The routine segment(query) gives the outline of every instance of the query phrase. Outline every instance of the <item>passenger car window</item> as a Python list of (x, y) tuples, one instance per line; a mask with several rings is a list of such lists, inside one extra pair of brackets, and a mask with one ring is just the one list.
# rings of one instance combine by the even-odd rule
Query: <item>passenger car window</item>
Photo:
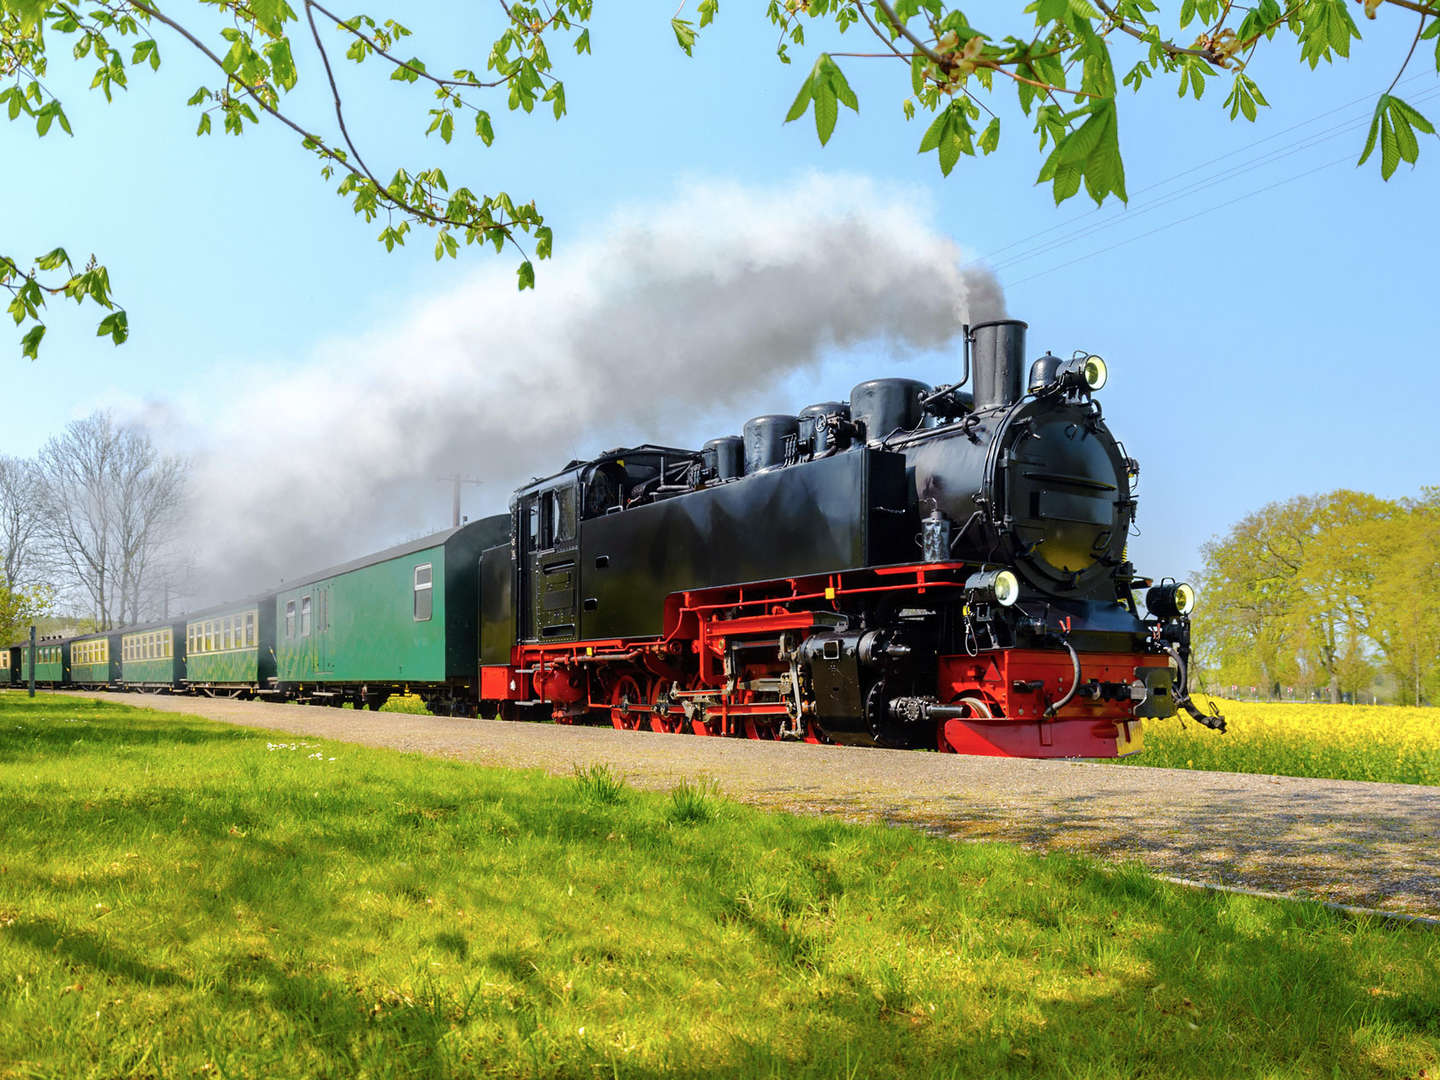
[(295, 625), (296, 605), (293, 600), (287, 602), (285, 608), (285, 633), (287, 638), (293, 638), (295, 635)]
[(307, 595), (301, 598), (300, 605), (300, 634), (301, 638), (310, 636), (311, 630), (311, 614), (312, 600), (311, 596)]
[(432, 564), (428, 563), (414, 567), (413, 616), (414, 621), (427, 621), (431, 619), (433, 611), (433, 573)]

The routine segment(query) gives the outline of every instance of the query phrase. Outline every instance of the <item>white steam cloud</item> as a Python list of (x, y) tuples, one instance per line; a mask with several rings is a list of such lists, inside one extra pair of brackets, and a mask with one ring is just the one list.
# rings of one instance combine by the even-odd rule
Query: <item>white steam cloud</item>
[(867, 182), (816, 177), (773, 193), (731, 186), (693, 188), (677, 202), (613, 221), (600, 235), (543, 263), (536, 291), (516, 294), (512, 266), (497, 263), (379, 330), (323, 347), (302, 367), (267, 366), (235, 381), (228, 405), (196, 463), (194, 523), (206, 595), (232, 595), (431, 531), (443, 478), (455, 474), (483, 482), (481, 503), (502, 511), (512, 488), (569, 460), (617, 445), (737, 432), (746, 405), (771, 411), (764, 394), (796, 371), (816, 367), (827, 350), (881, 340), (900, 351), (940, 348), (954, 341), (962, 324), (1004, 315), (1000, 287), (987, 272), (963, 268), (959, 249), (924, 220), (911, 193), (883, 193)]

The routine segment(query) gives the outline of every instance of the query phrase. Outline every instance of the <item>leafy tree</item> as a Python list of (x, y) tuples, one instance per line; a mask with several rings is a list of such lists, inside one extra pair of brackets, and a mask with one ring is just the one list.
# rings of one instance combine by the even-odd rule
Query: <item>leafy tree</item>
[(1413, 704), (1440, 701), (1440, 488), (1427, 488), (1420, 499), (1408, 501), (1394, 526), (1375, 539), (1377, 559), (1372, 592), (1373, 601), (1367, 631), (1380, 648), (1388, 672), (1395, 678), (1401, 700)]
[(54, 610), (55, 591), (47, 585), (39, 584), (13, 587), (0, 580), (0, 648), (4, 648), (18, 641), (27, 634), (29, 626), (42, 620)]
[[(378, 239), (392, 250), (420, 225), (436, 231), (435, 258), (455, 257), (462, 241), (519, 249), (518, 287), (534, 286), (533, 258), (548, 257), (553, 239), (535, 203), (453, 186), (437, 166), (395, 170), (387, 182), (348, 134), (336, 59), (376, 64), (394, 81), (423, 85), (434, 99), (422, 117), (426, 132), (445, 141), (469, 127), (488, 147), (495, 136), (485, 102), (501, 94), (512, 111), (548, 105), (557, 119), (565, 112), (565, 87), (553, 70), (549, 48), (558, 35), (578, 53), (588, 53), (592, 0), (558, 0), (548, 5), (498, 1), (504, 24), (484, 63), (437, 74), (401, 45), (411, 32), (392, 18), (362, 14), (343, 17), (314, 0), (300, 0), (298, 13), (286, 0), (210, 0), (164, 7), (154, 0), (0, 0), (0, 76), (10, 77), (0, 99), (11, 120), (29, 119), (41, 136), (71, 129), (63, 106), (43, 82), (52, 57), (95, 66), (92, 86), (109, 97), (126, 86), (132, 69), (160, 66), (161, 39), (195, 51), (215, 66), (216, 80), (191, 95), (201, 136), (219, 127), (235, 136), (265, 117), (290, 129), (358, 215), (385, 220)], [(1244, 6), (1225, 0), (1183, 0), (1173, 18), (1150, 0), (1034, 0), (1023, 12), (1003, 7), (981, 27), (944, 0), (768, 0), (767, 14), (780, 31), (779, 58), (789, 64), (791, 49), (805, 44), (807, 26), (868, 35), (867, 50), (819, 52), (788, 113), (789, 121), (811, 112), (822, 144), (832, 136), (842, 105), (857, 112), (860, 104), (837, 61), (861, 58), (901, 63), (909, 74), (903, 114), (932, 116), (918, 144), (948, 176), (961, 157), (990, 154), (1001, 138), (999, 90), (1010, 90), (1044, 157), (1037, 178), (1051, 185), (1057, 204), (1084, 189), (1097, 202), (1126, 195), (1119, 116), (1122, 87), (1134, 91), (1159, 78), (1198, 99), (1214, 84), (1228, 88), (1222, 106), (1232, 117), (1253, 121), (1268, 102), (1250, 71), (1256, 53), (1288, 38), (1309, 67), (1347, 57), (1361, 34), (1346, 0), (1263, 0)], [(64, 248), (28, 260), (0, 252), (0, 282), (11, 294), (10, 314), (23, 327), (23, 354), (35, 357), (45, 330), (41, 312), (49, 295), (92, 302), (107, 310), (97, 332), (120, 344), (128, 334), (127, 314), (113, 299), (108, 272), (93, 256), (77, 267)], [(1382, 177), (1418, 157), (1420, 135), (1435, 134), (1431, 122), (1394, 93), (1394, 83), (1377, 101), (1361, 162), (1378, 152)], [(1440, 71), (1440, 0), (1362, 0), (1364, 15), (1415, 19), (1415, 41), (1397, 65), (1402, 73), (1423, 42), (1433, 42)], [(289, 109), (290, 95), (306, 72), (322, 73), (334, 104), (332, 118), (302, 117)], [(684, 2), (671, 23), (679, 46), (689, 54), (718, 11), (718, 0), (698, 0), (696, 21), (682, 17)], [(219, 27), (203, 8), (224, 17)]]
[(1440, 687), (1440, 489), (1427, 489), (1422, 499), (1399, 503), (1347, 490), (1269, 504), (1205, 546), (1201, 614), (1196, 624), (1213, 672), (1222, 682), (1264, 686), (1273, 697), (1287, 684), (1327, 690), (1333, 702), (1368, 687), (1382, 668), (1396, 680), (1403, 701), (1432, 701)]
[[(990, 107), (997, 86), (1012, 91), (1045, 156), (1037, 179), (1050, 183), (1057, 204), (1084, 189), (1099, 204), (1112, 195), (1126, 199), (1118, 116), (1121, 87), (1138, 92), (1149, 80), (1162, 78), (1199, 100), (1213, 81), (1229, 88), (1222, 105), (1232, 119), (1253, 120), (1268, 103), (1249, 69), (1256, 54), (1279, 39), (1292, 39), (1309, 67), (1347, 57), (1361, 34), (1345, 0), (1264, 0), (1243, 6), (1227, 0), (1183, 0), (1174, 17), (1151, 0), (1033, 0), (1024, 10), (1029, 23), (1005, 7), (979, 25), (947, 0), (769, 0), (769, 16), (781, 31), (779, 58), (789, 63), (789, 46), (804, 44), (807, 25), (832, 22), (841, 33), (858, 26), (879, 44), (880, 52), (821, 52), (803, 83), (787, 118), (794, 121), (812, 109), (820, 142), (829, 140), (841, 104), (858, 112), (858, 101), (835, 59), (840, 56), (898, 62), (908, 67), (910, 95), (901, 103), (907, 118), (922, 110), (934, 115), (920, 142), (920, 152), (935, 151), (941, 171), (947, 176), (961, 157), (990, 153), (999, 145), (1002, 118)], [(1436, 134), (1430, 121), (1392, 92), (1422, 39), (1435, 41), (1435, 64), (1440, 71), (1440, 0), (1362, 0), (1366, 17), (1375, 19), (1381, 9), (1415, 20), (1415, 38), (1387, 92), (1379, 96), (1361, 163), (1379, 146), (1381, 175), (1388, 180), (1402, 160), (1415, 163), (1419, 148), (1417, 133)], [(700, 26), (714, 17), (717, 0), (700, 0)], [(676, 26), (683, 47), (692, 28)]]
[[(339, 59), (382, 69), (392, 81), (425, 86), (431, 97), (421, 119), (426, 132), (447, 143), (466, 130), (488, 147), (494, 139), (491, 115), (482, 104), (502, 94), (507, 108), (528, 113), (545, 104), (557, 119), (565, 113), (565, 87), (553, 71), (548, 40), (563, 33), (577, 53), (588, 53), (591, 0), (559, 0), (546, 4), (500, 2), (504, 28), (481, 65), (468, 65), (437, 74), (404, 46), (411, 31), (392, 18), (341, 14), (314, 0), (303, 0), (298, 11), (285, 0), (213, 0), (163, 6), (155, 0), (0, 0), (0, 106), (12, 121), (30, 120), (39, 136), (73, 132), (63, 104), (45, 82), (51, 61), (94, 65), (92, 86), (111, 100), (135, 71), (160, 67), (162, 40), (196, 52), (214, 66), (214, 81), (196, 89), (187, 102), (198, 112), (197, 135), (211, 135), (217, 128), (237, 137), (264, 117), (289, 129), (358, 216), (384, 224), (377, 238), (390, 250), (404, 243), (414, 227), (434, 230), (436, 259), (456, 256), (462, 242), (519, 251), (518, 287), (533, 287), (533, 263), (551, 255), (552, 233), (534, 204), (501, 191), (483, 194), (450, 182), (440, 167), (397, 168), (386, 180), (378, 164), (351, 136), (346, 119)], [(35, 359), (46, 329), (41, 315), (48, 297), (60, 296), (106, 309), (97, 332), (119, 344), (128, 336), (128, 314), (115, 302), (107, 269), (92, 256), (80, 266), (59, 246), (30, 260), (0, 250), (0, 283), (11, 295), (9, 311), (16, 324), (28, 327), (21, 338), (22, 354)], [(311, 62), (325, 80), (334, 113), (326, 119), (303, 116), (291, 108), (291, 95), (301, 80), (306, 41), (314, 47)]]
[(1225, 537), (1211, 540), (1202, 547), (1204, 563), (1199, 582), (1200, 605), (1195, 622), (1196, 633), (1221, 682), (1262, 686), (1270, 696), (1278, 696), (1281, 686), (1296, 682), (1300, 674), (1291, 618), (1301, 603), (1296, 581), (1304, 548), (1304, 530), (1300, 523), (1308, 512), (1308, 500), (1298, 499), (1285, 503), (1272, 503), (1237, 523)]

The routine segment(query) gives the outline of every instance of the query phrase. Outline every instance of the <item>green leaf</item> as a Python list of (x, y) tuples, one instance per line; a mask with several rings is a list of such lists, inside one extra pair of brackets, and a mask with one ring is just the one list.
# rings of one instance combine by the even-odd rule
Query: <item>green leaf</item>
[(814, 115), (817, 134), (822, 145), (826, 144), (833, 131), (838, 115), (838, 106), (834, 90), (828, 82), (818, 80), (814, 90)]
[[(1436, 134), (1435, 129), (1429, 120), (1410, 105), (1401, 99), (1391, 96), (1390, 101), (1391, 110), (1404, 118), (1412, 125), (1427, 134)], [(1438, 21), (1436, 25), (1440, 25)]]
[(38, 359), (38, 351), (40, 343), (47, 329), (44, 324), (37, 324), (21, 337), (22, 352), (23, 356), (32, 360)]
[(211, 133), (212, 126), (211, 115), (207, 112), (203, 112), (198, 123), (196, 134), (198, 136)]
[(688, 56), (693, 56), (693, 48), (696, 35), (695, 29), (692, 23), (678, 18), (672, 18), (671, 25), (678, 44)]
[(944, 135), (948, 122), (948, 109), (940, 112), (930, 124), (922, 138), (918, 152), (923, 153), (936, 149), (939, 145)]
[(822, 54), (823, 64), (823, 75), (827, 83), (832, 89), (840, 102), (858, 113), (858, 100), (840, 68), (828, 54)]
[(522, 291), (528, 288), (533, 290), (535, 283), (535, 275), (532, 263), (528, 259), (520, 265), (517, 272), (518, 276), (518, 289)]
[(813, 69), (803, 82), (785, 119), (787, 123), (799, 119), (806, 111), (813, 97), (813, 84), (815, 80), (815, 72)]
[(128, 323), (127, 316), (124, 310), (117, 310), (106, 316), (99, 324), (96, 336), (110, 336), (114, 344), (119, 345), (128, 339)]
[(993, 117), (979, 138), (979, 145), (987, 156), (998, 147), (1000, 132), (1000, 122), (998, 117)]
[(1382, 94), (1377, 101), (1375, 110), (1372, 117), (1372, 121), (1361, 157), (1357, 162), (1357, 167), (1364, 164), (1373, 151), (1379, 134), (1383, 115), (1386, 111), (1388, 96)]
[(590, 53), (590, 43), (589, 28), (587, 27), (578, 35), (574, 43), (574, 47), (577, 55), (582, 54)]
[(269, 62), (276, 83), (288, 92), (296, 85), (298, 74), (294, 63), (289, 38), (281, 38), (265, 45), (263, 50)]
[(550, 257), (553, 249), (553, 234), (551, 228), (547, 226), (540, 226), (536, 231), (536, 254), (537, 258), (545, 259)]

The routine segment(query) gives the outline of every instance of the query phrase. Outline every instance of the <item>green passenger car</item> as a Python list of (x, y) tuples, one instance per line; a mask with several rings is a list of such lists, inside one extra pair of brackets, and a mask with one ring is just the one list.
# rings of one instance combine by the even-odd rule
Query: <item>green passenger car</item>
[(165, 622), (126, 629), (120, 636), (121, 662), (121, 681), (127, 688), (147, 690), (172, 690), (180, 687), (185, 676), (184, 622)]
[(107, 633), (79, 636), (71, 641), (70, 682), (78, 687), (108, 687), (120, 680), (120, 649), (121, 633)]
[[(59, 638), (42, 639), (37, 643), (35, 663), (35, 685), (50, 688), (66, 685), (69, 662), (69, 643)], [(30, 648), (27, 642), (19, 648), (20, 674), (22, 681), (29, 682)]]
[(508, 537), (509, 515), (498, 515), (429, 536), (313, 575), (285, 587), (273, 600), (279, 687), (303, 698), (337, 705), (346, 700), (375, 707), (391, 693), (413, 691), (422, 694), (436, 711), (455, 709), (477, 699), (478, 562), (480, 552)]
[(0, 650), (0, 688), (17, 685), (21, 682), (18, 675), (19, 665), (19, 646), (2, 646)]
[(206, 690), (220, 689), (243, 695), (270, 689), (275, 672), (273, 606), (271, 594), (264, 597), (231, 603), (190, 615), (184, 625), (187, 681), (191, 687)]

